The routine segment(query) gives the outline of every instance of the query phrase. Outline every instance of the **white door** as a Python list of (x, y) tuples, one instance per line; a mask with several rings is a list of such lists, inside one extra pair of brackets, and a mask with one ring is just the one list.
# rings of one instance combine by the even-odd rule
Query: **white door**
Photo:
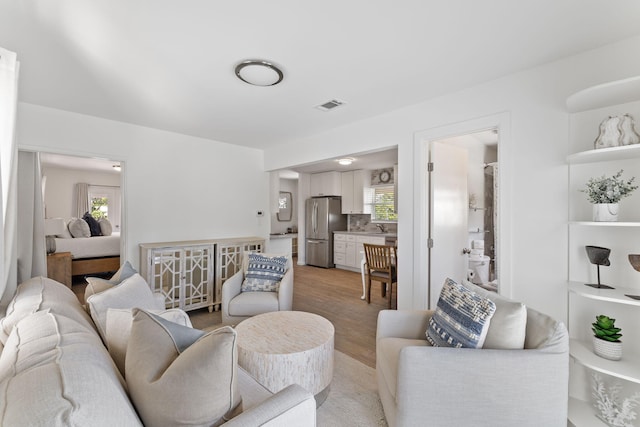
[(447, 144), (433, 141), (430, 145), (430, 162), (433, 166), (429, 173), (429, 190), (430, 194), (429, 221), (429, 276), (428, 303), (430, 309), (435, 309), (444, 280), (449, 277), (459, 283), (466, 275), (468, 264), (468, 258), (463, 250), (468, 244), (468, 231), (467, 227), (468, 209), (467, 168), (468, 160), (468, 154), (466, 149)]

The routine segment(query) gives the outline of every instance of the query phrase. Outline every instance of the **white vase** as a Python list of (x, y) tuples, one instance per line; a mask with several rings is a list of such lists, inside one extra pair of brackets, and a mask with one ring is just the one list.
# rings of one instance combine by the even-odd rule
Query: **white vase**
[(593, 220), (600, 222), (613, 222), (618, 220), (618, 212), (619, 208), (618, 203), (609, 203), (607, 204), (593, 204)]
[(603, 358), (610, 360), (616, 361), (622, 359), (622, 342), (612, 342), (600, 339), (594, 336), (593, 339), (594, 350), (595, 354)]

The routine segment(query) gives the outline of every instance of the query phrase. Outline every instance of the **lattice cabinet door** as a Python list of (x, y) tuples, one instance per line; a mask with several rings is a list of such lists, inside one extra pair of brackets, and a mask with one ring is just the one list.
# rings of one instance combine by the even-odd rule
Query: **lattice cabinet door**
[(165, 299), (166, 308), (179, 308), (186, 311), (207, 306), (211, 312), (214, 306), (213, 285), (215, 276), (214, 259), (214, 244), (202, 245), (149, 248), (143, 247), (143, 262), (145, 262), (142, 273), (154, 292), (161, 292)]
[(182, 260), (183, 284), (182, 291), (183, 289), (182, 299), (184, 311), (203, 307), (208, 307), (211, 312), (214, 304), (213, 297), (214, 263), (214, 245), (208, 245), (206, 246), (197, 246), (184, 248)]
[(182, 249), (178, 248), (161, 248), (148, 251), (147, 262), (146, 280), (154, 292), (160, 292), (165, 298), (165, 303), (167, 308), (181, 308), (182, 272)]
[(223, 283), (242, 268), (243, 253), (248, 252), (263, 252), (264, 240), (258, 240), (246, 241), (238, 240), (233, 242), (218, 243), (217, 248), (217, 262), (218, 260), (215, 295), (216, 305), (221, 304), (221, 291)]

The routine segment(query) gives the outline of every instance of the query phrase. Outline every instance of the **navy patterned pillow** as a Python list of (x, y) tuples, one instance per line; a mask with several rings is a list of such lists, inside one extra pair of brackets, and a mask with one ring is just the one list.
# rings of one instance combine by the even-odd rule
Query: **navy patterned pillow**
[(282, 278), (286, 272), (287, 257), (283, 256), (270, 257), (257, 253), (252, 253), (248, 255), (248, 266), (244, 281), (241, 287), (242, 292), (253, 292), (257, 291), (270, 292), (277, 292)]
[(426, 333), (427, 339), (433, 346), (464, 348), (482, 348), (486, 337), (490, 322), (496, 308), (495, 303), (488, 298), (479, 295), (452, 280), (447, 278), (443, 286), (435, 312), (431, 319)]

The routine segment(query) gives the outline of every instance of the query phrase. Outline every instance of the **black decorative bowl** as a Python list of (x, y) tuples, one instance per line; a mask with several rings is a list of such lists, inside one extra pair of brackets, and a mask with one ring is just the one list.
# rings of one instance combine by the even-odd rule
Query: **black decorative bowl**
[(609, 257), (611, 250), (607, 248), (596, 246), (585, 246), (586, 251), (590, 262), (593, 264), (598, 265), (610, 266), (610, 262)]

